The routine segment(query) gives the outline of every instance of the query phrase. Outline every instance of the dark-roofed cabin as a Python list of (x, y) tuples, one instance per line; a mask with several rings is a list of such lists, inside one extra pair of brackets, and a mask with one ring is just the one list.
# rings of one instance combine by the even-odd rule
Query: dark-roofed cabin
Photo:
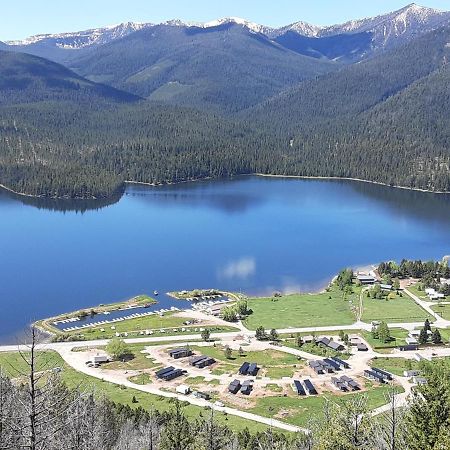
[(303, 387), (300, 381), (298, 380), (294, 380), (294, 385), (296, 390), (298, 394), (298, 395), (302, 395), (302, 396), (306, 395), (305, 389)]
[(330, 342), (330, 339), (326, 337), (321, 337), (323, 338), (317, 339), (316, 343), (321, 346), (326, 347), (328, 347)]
[(335, 361), (334, 360), (329, 358), (325, 358), (324, 361), (327, 364), (332, 367), (336, 370), (341, 370), (341, 368), (339, 364)]
[(173, 371), (175, 368), (171, 366), (169, 367), (163, 368), (157, 371), (155, 374), (158, 378), (162, 378), (162, 374), (163, 375), (166, 373)]
[(242, 383), (242, 384), (240, 392), (244, 395), (248, 395), (252, 392), (253, 386), (253, 385), (252, 381), (248, 380), (247, 380)]
[(251, 363), (248, 368), (248, 375), (255, 376), (256, 376), (259, 370), (259, 369), (256, 363)]
[(171, 371), (163, 373), (159, 378), (160, 378), (166, 381), (169, 381), (178, 377), (179, 377), (185, 373), (186, 372), (180, 369), (175, 369)]
[(215, 359), (214, 359), (210, 357), (206, 357), (202, 359), (193, 364), (196, 367), (202, 369), (200, 368), (204, 368), (213, 364), (216, 362)]
[(371, 370), (365, 370), (364, 373), (365, 376), (370, 379), (381, 383), (385, 383), (385, 379), (379, 374)]
[(303, 381), (306, 389), (310, 395), (317, 395), (317, 392), (312, 382), (308, 379), (307, 379)]
[(372, 367), (372, 370), (380, 375), (384, 378), (388, 380), (393, 380), (393, 375), (390, 373), (381, 369), (374, 367)]
[(244, 362), (241, 366), (239, 370), (239, 373), (242, 375), (247, 375), (250, 364), (249, 362)]
[(419, 346), (416, 344), (411, 344), (407, 345), (399, 346), (399, 350), (402, 351), (415, 351), (419, 349)]
[(350, 365), (345, 361), (337, 357), (332, 357), (331, 359), (335, 361), (340, 366), (345, 369), (350, 369)]
[(364, 343), (360, 343), (358, 344), (357, 345), (357, 350), (360, 351), (368, 351), (368, 347)]
[(239, 380), (233, 380), (229, 385), (228, 389), (230, 393), (235, 394), (240, 390), (241, 386), (241, 384)]
[(170, 351), (169, 350), (169, 354), (172, 358), (177, 359), (187, 357), (192, 355), (193, 354), (191, 350), (187, 348), (177, 348), (179, 349), (174, 349)]
[(309, 366), (318, 374), (322, 374), (324, 373), (324, 369), (322, 365), (317, 361), (315, 360), (311, 360), (313, 361), (309, 361)]
[(344, 392), (347, 391), (346, 383), (335, 377), (333, 377), (332, 376), (331, 381), (335, 387)]
[(374, 284), (376, 280), (373, 276), (365, 275), (359, 275), (358, 274), (357, 279), (361, 284)]

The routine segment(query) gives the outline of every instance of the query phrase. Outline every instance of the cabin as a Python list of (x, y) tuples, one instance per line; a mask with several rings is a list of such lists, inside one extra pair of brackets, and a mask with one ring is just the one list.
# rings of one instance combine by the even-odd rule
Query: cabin
[(335, 387), (343, 392), (347, 392), (347, 388), (346, 383), (335, 377), (331, 377), (331, 381), (332, 383)]
[(92, 357), (92, 363), (95, 364), (99, 364), (106, 363), (110, 360), (109, 359), (107, 355), (96, 355)]
[(324, 362), (330, 366), (335, 370), (337, 371), (341, 370), (341, 366), (335, 361), (334, 360), (329, 358), (325, 358), (324, 361)]
[(250, 364), (249, 362), (244, 362), (241, 366), (239, 370), (239, 374), (242, 375), (247, 375)]
[(419, 348), (418, 344), (409, 344), (407, 345), (400, 346), (397, 348), (401, 351), (417, 351)]
[(307, 379), (305, 380), (304, 381), (304, 385), (307, 392), (311, 395), (317, 395), (317, 392), (312, 382), (308, 379)]
[(297, 394), (302, 396), (306, 395), (306, 392), (304, 388), (299, 380), (294, 380), (294, 387), (297, 393)]
[(391, 291), (393, 286), (390, 284), (380, 284), (380, 287), (382, 290)]
[(351, 368), (349, 364), (345, 361), (340, 358), (336, 357), (332, 357), (331, 359), (337, 363), (341, 368), (345, 369), (349, 369)]
[(427, 384), (427, 379), (423, 377), (419, 377), (417, 376), (413, 378), (413, 382), (418, 385), (422, 385)]
[(315, 342), (320, 346), (327, 348), (329, 348), (335, 351), (340, 351), (344, 350), (345, 347), (341, 344), (327, 337), (322, 337)]
[(229, 392), (233, 394), (237, 394), (241, 388), (241, 384), (239, 380), (235, 379), (230, 383), (228, 388)]
[(420, 371), (418, 370), (406, 370), (403, 372), (403, 376), (409, 378), (415, 377), (419, 375), (420, 373)]
[(361, 343), (361, 341), (359, 337), (350, 337), (349, 340), (350, 345), (352, 346), (356, 346)]
[(368, 349), (367, 345), (361, 342), (362, 343), (357, 344), (357, 350), (360, 351), (368, 351)]
[(317, 373), (315, 374), (324, 374), (324, 369), (320, 363), (319, 361), (313, 360), (308, 362), (309, 366)]
[(164, 373), (167, 373), (173, 371), (175, 368), (172, 366), (168, 366), (170, 367), (163, 368), (158, 370), (155, 374), (157, 378), (161, 378)]
[(418, 343), (417, 339), (414, 337), (408, 337), (404, 339), (406, 340), (405, 341), (407, 345), (417, 345)]
[(191, 356), (194, 353), (188, 348), (179, 348), (171, 350), (167, 353), (174, 359), (177, 359)]
[(191, 359), (190, 364), (195, 367), (201, 369), (211, 365), (215, 363), (216, 361), (212, 358), (204, 355), (200, 355)]
[(240, 391), (243, 395), (250, 395), (251, 391), (252, 393), (253, 385), (253, 381), (251, 380), (247, 380), (242, 383), (242, 385)]
[(362, 275), (357, 275), (357, 279), (361, 284), (366, 285), (374, 284), (377, 281), (375, 277), (368, 275), (364, 275), (360, 274)]
[(248, 372), (247, 370), (248, 375), (255, 376), (256, 376), (259, 370), (259, 368), (256, 363), (251, 363), (250, 365), (249, 363)]
[(385, 383), (385, 378), (376, 372), (368, 369), (364, 371), (364, 373), (365, 377), (371, 380), (376, 381), (380, 383)]
[(359, 385), (356, 381), (349, 377), (345, 375), (344, 375), (340, 378), (342, 382), (346, 383), (346, 384), (349, 389), (349, 390), (354, 391), (360, 390), (360, 386)]
[(314, 341), (314, 336), (310, 335), (306, 335), (306, 336), (301, 337), (302, 343), (306, 344), (311, 343)]
[(211, 398), (210, 394), (204, 392), (198, 391), (194, 391), (193, 394), (194, 397), (206, 400), (210, 400)]
[(374, 367), (372, 367), (372, 370), (377, 373), (384, 378), (389, 381), (393, 380), (393, 375), (390, 373), (381, 369)]
[(186, 373), (185, 371), (180, 369), (176, 369), (172, 367), (169, 367), (164, 369), (160, 369), (156, 374), (157, 377), (165, 381), (169, 381), (176, 378), (181, 376)]
[(176, 392), (183, 395), (188, 395), (190, 392), (190, 387), (186, 385), (180, 385), (176, 387)]

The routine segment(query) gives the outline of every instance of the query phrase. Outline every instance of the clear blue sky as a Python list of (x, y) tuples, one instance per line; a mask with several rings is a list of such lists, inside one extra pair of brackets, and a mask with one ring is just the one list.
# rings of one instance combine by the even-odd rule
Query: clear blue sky
[[(340, 23), (352, 19), (376, 15), (401, 8), (412, 2), (407, 0), (71, 0), (16, 0), (2, 2), (0, 20), (0, 41), (23, 38), (35, 34), (82, 30), (126, 21), (149, 22), (157, 23), (174, 18), (192, 21), (207, 21), (226, 16), (236, 16), (267, 25), (280, 26), (301, 20), (319, 25)], [(445, 10), (450, 10), (450, 0), (423, 0), (418, 4)]]

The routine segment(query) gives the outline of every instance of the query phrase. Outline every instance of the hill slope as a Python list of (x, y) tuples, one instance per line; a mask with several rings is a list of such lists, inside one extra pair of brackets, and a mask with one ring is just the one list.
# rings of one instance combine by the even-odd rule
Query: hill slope
[(138, 100), (136, 96), (123, 92), (111, 87), (94, 83), (78, 75), (61, 65), (36, 56), (12, 52), (0, 51), (0, 103), (7, 104), (54, 100), (69, 100), (79, 102), (87, 101), (91, 103), (97, 100), (128, 102)]
[(95, 49), (85, 56), (72, 61), (71, 66), (75, 71), (92, 80), (106, 83), (141, 96), (184, 105), (205, 106), (232, 111), (248, 107), (303, 80), (338, 69), (337, 65), (296, 54), (271, 41), (267, 38), (240, 25), (227, 23), (208, 28), (161, 25), (135, 32), (126, 37)]

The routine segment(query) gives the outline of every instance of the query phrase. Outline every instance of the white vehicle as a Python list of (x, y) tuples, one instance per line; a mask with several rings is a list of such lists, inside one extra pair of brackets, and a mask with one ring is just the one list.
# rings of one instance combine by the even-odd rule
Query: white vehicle
[(219, 407), (223, 407), (225, 406), (222, 402), (218, 401), (217, 400), (214, 404), (214, 405)]

